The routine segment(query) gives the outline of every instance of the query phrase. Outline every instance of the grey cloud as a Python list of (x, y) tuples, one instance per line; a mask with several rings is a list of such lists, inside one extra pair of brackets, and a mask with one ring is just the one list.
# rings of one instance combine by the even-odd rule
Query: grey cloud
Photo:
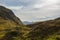
[[(47, 0), (14, 0), (12, 1), (12, 0), (10, 0), (10, 2), (7, 0), (7, 2), (9, 2), (9, 4), (8, 5), (12, 6), (12, 5), (16, 7), (17, 4), (19, 7), (23, 6), (21, 9), (18, 8), (18, 10), (16, 8), (15, 9), (12, 9), (14, 12), (23, 21), (27, 20), (27, 21), (39, 21), (39, 20), (48, 20), (48, 19), (52, 19), (60, 16), (60, 2), (56, 3), (56, 4), (50, 4), (45, 2)], [(39, 5), (36, 8), (35, 5)], [(14, 2), (14, 4), (12, 4)], [(6, 2), (6, 1), (5, 1)], [(11, 4), (11, 5), (10, 4)], [(48, 4), (48, 5), (47, 4)], [(40, 6), (41, 6), (41, 7)]]

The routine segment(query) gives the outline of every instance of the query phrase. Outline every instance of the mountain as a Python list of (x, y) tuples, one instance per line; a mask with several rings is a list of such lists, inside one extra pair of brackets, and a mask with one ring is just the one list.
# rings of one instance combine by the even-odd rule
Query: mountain
[(11, 12), (13, 11), (3, 6), (0, 6), (0, 40), (60, 40), (60, 17), (53, 20), (44, 21), (42, 22), (38, 22), (26, 25), (24, 25), (18, 17), (13, 14), (15, 13)]
[(28, 24), (32, 24), (33, 22), (24, 21), (23, 24), (28, 25)]
[(27, 36), (29, 36), (26, 38), (30, 38), (32, 40), (60, 40), (60, 17), (53, 20), (50, 20), (41, 22), (37, 22), (33, 24), (27, 25), (27, 26), (31, 28), (31, 30), (28, 34)]
[[(27, 34), (29, 30), (28, 27), (27, 27), (21, 22), (21, 20), (17, 17), (14, 14), (11, 10), (3, 6), (0, 6), (0, 40), (11, 40), (11, 39), (16, 38), (18, 40), (19, 37), (19, 40), (20, 40), (20, 38), (21, 38)], [(17, 35), (19, 35), (18, 37)], [(16, 36), (16, 37), (15, 37)], [(21, 36), (21, 37), (20, 37)]]
[[(16, 25), (20, 25), (20, 26), (23, 25), (20, 19), (14, 15), (14, 13), (10, 10), (2, 6), (0, 6), (0, 23), (1, 25), (5, 26), (5, 25), (3, 25), (5, 23), (5, 24), (8, 23), (7, 26), (9, 26), (9, 25), (13, 27), (15, 27)], [(13, 23), (15, 26), (13, 26), (9, 24), (9, 23), (11, 23), (12, 24)], [(9, 22), (9, 23), (8, 22)], [(2, 23), (2, 24), (1, 23)]]

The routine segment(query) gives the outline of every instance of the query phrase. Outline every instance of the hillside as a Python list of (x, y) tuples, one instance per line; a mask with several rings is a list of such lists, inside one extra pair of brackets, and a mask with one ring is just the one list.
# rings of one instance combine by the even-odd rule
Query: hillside
[(33, 23), (28, 25), (24, 25), (19, 18), (15, 16), (13, 12), (9, 9), (5, 7), (1, 6), (0, 7), (0, 40), (60, 40), (60, 17), (53, 20), (51, 20), (40, 22)]
[(32, 28), (30, 33), (28, 34), (28, 38), (30, 38), (32, 40), (60, 40), (60, 18), (57, 18), (57, 19), (45, 21), (43, 22), (37, 22), (33, 24), (27, 25), (29, 28)]
[[(16, 37), (13, 35), (17, 35), (15, 36), (19, 35), (18, 38), (19, 36), (19, 40), (20, 39), (20, 35), (22, 35), (21, 37), (26, 35), (27, 34), (29, 30), (28, 27), (27, 27), (24, 25), (23, 24), (19, 18), (15, 16), (13, 12), (9, 9), (5, 7), (1, 6), (0, 7), (0, 39), (3, 40), (11, 40), (11, 38)], [(9, 37), (9, 35), (10, 35), (10, 36)], [(7, 37), (7, 38), (6, 39), (6, 37)]]

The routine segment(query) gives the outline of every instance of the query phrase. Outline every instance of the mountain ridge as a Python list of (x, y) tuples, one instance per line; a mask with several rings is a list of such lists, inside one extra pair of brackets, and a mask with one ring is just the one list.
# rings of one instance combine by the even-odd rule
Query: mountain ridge
[[(60, 35), (58, 36), (58, 34), (60, 33), (60, 17), (53, 20), (48, 20), (48, 21), (38, 22), (33, 24), (29, 24), (29, 25), (27, 25), (28, 27), (31, 28), (31, 32), (28, 34), (28, 38), (31, 38), (32, 40), (56, 40), (56, 38), (59, 38), (60, 39)], [(54, 37), (54, 36), (56, 36)], [(51, 36), (51, 37), (50, 37)], [(53, 39), (54, 38), (54, 39)]]
[(16, 17), (12, 11), (12, 10), (9, 9), (3, 6), (0, 6), (0, 40), (60, 40), (60, 17), (53, 20), (51, 20), (40, 22), (33, 23), (28, 25), (24, 25), (21, 20), (17, 17)]
[[(29, 31), (28, 27), (25, 26), (19, 18), (15, 16), (15, 14), (12, 12), (13, 11), (3, 6), (0, 6), (0, 38), (1, 40), (4, 40), (4, 38), (6, 38), (5, 40), (10, 40), (11, 38), (15, 37), (14, 35), (16, 33), (17, 36), (16, 38), (19, 38), (20, 39), (22, 36), (26, 37), (25, 36), (28, 32)], [(11, 38), (8, 38), (8, 36), (11, 37)], [(20, 35), (22, 35), (20, 38)], [(11, 36), (9, 36), (10, 34)], [(12, 34), (11, 33), (12, 33)], [(13, 34), (13, 35), (12, 35)], [(18, 35), (19, 35), (19, 36)], [(12, 37), (11, 36), (12, 36)], [(7, 37), (7, 38), (6, 37)], [(1, 39), (2, 38), (2, 39)]]

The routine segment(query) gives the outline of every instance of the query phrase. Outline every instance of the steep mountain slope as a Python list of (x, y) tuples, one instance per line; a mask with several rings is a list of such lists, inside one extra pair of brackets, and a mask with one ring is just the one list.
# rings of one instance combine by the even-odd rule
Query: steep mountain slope
[(0, 6), (0, 40), (60, 40), (60, 18), (54, 19), (55, 20), (50, 20), (42, 22), (37, 22), (33, 24), (28, 25), (24, 25), (19, 18), (15, 16), (13, 12), (9, 9), (6, 8), (2, 6)]
[[(18, 19), (18, 17), (15, 16), (14, 13), (10, 10), (2, 6), (0, 6), (0, 23), (1, 25), (0, 25), (0, 28), (1, 26), (5, 26), (6, 25), (6, 26), (8, 26), (8, 27), (10, 26), (10, 27), (16, 27), (16, 25), (20, 25), (20, 26), (23, 25), (22, 22)], [(3, 25), (5, 23), (5, 25)], [(9, 23), (11, 23), (11, 25)], [(12, 26), (15, 25), (15, 26)], [(12, 25), (12, 24), (14, 24)], [(7, 23), (7, 24), (6, 23)], [(6, 27), (5, 28), (6, 28)]]
[[(0, 40), (2, 38), (2, 40), (4, 40), (4, 38), (6, 38), (5, 40), (8, 40), (11, 39), (10, 37), (13, 37), (12, 35), (14, 35), (16, 33), (17, 34), (18, 33), (19, 34), (19, 37), (20, 35), (23, 35), (20, 37), (25, 36), (29, 31), (28, 27), (27, 27), (24, 25), (23, 24), (19, 18), (15, 16), (14, 13), (10, 9), (8, 9), (2, 6), (0, 6)], [(9, 38), (6, 38), (6, 37), (9, 37)], [(10, 36), (9, 36), (10, 35)], [(14, 36), (15, 37), (15, 36)], [(19, 38), (20, 39), (20, 38)]]
[(28, 26), (31, 28), (32, 28), (30, 33), (28, 34), (28, 38), (31, 40), (60, 40), (60, 18), (56, 18), (58, 19), (46, 21), (42, 22), (38, 22), (33, 24), (27, 25)]

